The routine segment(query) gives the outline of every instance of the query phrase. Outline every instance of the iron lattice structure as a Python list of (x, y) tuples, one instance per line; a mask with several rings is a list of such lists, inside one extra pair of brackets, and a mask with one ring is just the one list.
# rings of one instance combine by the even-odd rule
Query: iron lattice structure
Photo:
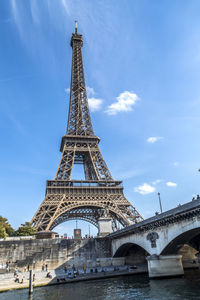
[[(81, 49), (83, 44), (82, 35), (78, 34), (76, 29), (72, 35), (71, 42), (71, 46), (73, 50), (71, 79), (70, 98), (67, 132), (62, 138), (60, 150), (62, 155), (58, 169), (54, 180), (47, 181), (45, 198), (32, 220), (34, 227), (39, 230), (51, 230), (59, 224), (68, 220), (79, 219), (85, 220), (98, 227), (98, 220), (101, 215), (103, 210), (109, 211), (109, 215), (112, 219), (113, 225), (113, 229), (117, 229), (119, 222), (122, 226), (126, 226), (142, 220), (141, 216), (125, 197), (123, 193), (122, 181), (114, 181), (112, 176), (104, 160), (98, 145), (100, 140), (94, 133), (89, 110), (84, 74), (82, 55)], [(72, 171), (74, 164), (83, 164), (85, 176), (85, 180), (71, 180)]]

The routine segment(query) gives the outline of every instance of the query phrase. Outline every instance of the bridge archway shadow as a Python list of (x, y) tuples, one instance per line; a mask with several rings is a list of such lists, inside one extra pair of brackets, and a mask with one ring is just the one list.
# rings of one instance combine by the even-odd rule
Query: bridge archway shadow
[(147, 265), (147, 261), (146, 258), (149, 254), (145, 249), (136, 244), (132, 243), (126, 243), (119, 247), (113, 257), (125, 257), (125, 264), (130, 265), (140, 264), (141, 265)]
[(161, 255), (180, 254), (182, 255), (182, 261), (189, 261), (189, 260), (193, 261), (197, 260), (197, 256), (195, 255), (199, 252), (200, 246), (200, 228), (197, 228), (190, 230), (183, 233), (175, 238), (162, 250)]

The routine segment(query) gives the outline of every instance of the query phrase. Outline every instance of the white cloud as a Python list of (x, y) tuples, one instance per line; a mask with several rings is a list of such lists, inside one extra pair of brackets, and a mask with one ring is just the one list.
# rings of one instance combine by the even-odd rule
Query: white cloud
[(40, 11), (38, 6), (38, 2), (34, 1), (30, 1), (30, 6), (32, 18), (35, 23), (39, 24), (40, 22), (40, 18), (39, 11)]
[(103, 101), (102, 99), (94, 98), (88, 98), (88, 101), (90, 109), (92, 112), (100, 110), (102, 106)]
[(22, 39), (23, 34), (23, 30), (22, 19), (20, 13), (21, 6), (15, 1), (17, 0), (13, 0), (9, 3), (11, 3), (11, 8), (13, 16), (14, 19), (19, 31), (21, 37)]
[(154, 143), (164, 138), (162, 137), (149, 137), (147, 140), (148, 143)]
[(64, 10), (69, 17), (70, 15), (70, 10), (69, 5), (69, 1), (63, 0), (61, 0), (61, 3), (64, 9)]
[(96, 95), (95, 94), (95, 92), (93, 88), (88, 86), (86, 86), (87, 94), (89, 97), (92, 96)]
[(123, 111), (128, 112), (126, 111), (131, 111), (133, 110), (133, 106), (137, 104), (135, 103), (140, 100), (139, 99), (138, 97), (135, 93), (127, 92), (129, 91), (125, 91), (119, 95), (116, 99), (117, 99), (117, 101), (108, 106), (105, 112), (110, 115), (114, 115), (118, 113), (119, 112)]
[(65, 88), (65, 92), (68, 93), (70, 93), (70, 88)]
[(159, 179), (158, 179), (154, 181), (151, 183), (154, 185), (160, 184), (159, 183), (163, 180)]
[(178, 185), (176, 183), (172, 182), (166, 182), (166, 185), (170, 187), (176, 187)]
[(180, 164), (178, 162), (174, 162), (173, 164), (174, 166), (178, 166)]
[(134, 192), (140, 193), (140, 194), (144, 195), (149, 194), (155, 192), (155, 187), (150, 185), (146, 183), (144, 183), (144, 184), (134, 188)]

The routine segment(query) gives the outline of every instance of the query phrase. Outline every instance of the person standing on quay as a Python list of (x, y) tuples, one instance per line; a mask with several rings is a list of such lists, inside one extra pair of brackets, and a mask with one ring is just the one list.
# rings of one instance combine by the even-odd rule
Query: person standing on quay
[(84, 274), (86, 274), (86, 268), (87, 270), (86, 265), (83, 266)]

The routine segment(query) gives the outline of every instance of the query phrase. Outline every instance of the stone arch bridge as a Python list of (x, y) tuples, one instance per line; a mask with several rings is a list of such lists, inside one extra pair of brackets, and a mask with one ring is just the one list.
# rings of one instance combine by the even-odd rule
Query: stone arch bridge
[(189, 248), (193, 250), (193, 257), (198, 256), (200, 245), (200, 198), (155, 216), (111, 234), (109, 236), (111, 240), (112, 252), (113, 257), (121, 257), (125, 256), (128, 260), (132, 259), (136, 261), (140, 258), (141, 262), (141, 257), (148, 262), (148, 266), (149, 276), (152, 277), (171, 276), (183, 274), (182, 256), (180, 254), (180, 249), (186, 244), (190, 246)]

